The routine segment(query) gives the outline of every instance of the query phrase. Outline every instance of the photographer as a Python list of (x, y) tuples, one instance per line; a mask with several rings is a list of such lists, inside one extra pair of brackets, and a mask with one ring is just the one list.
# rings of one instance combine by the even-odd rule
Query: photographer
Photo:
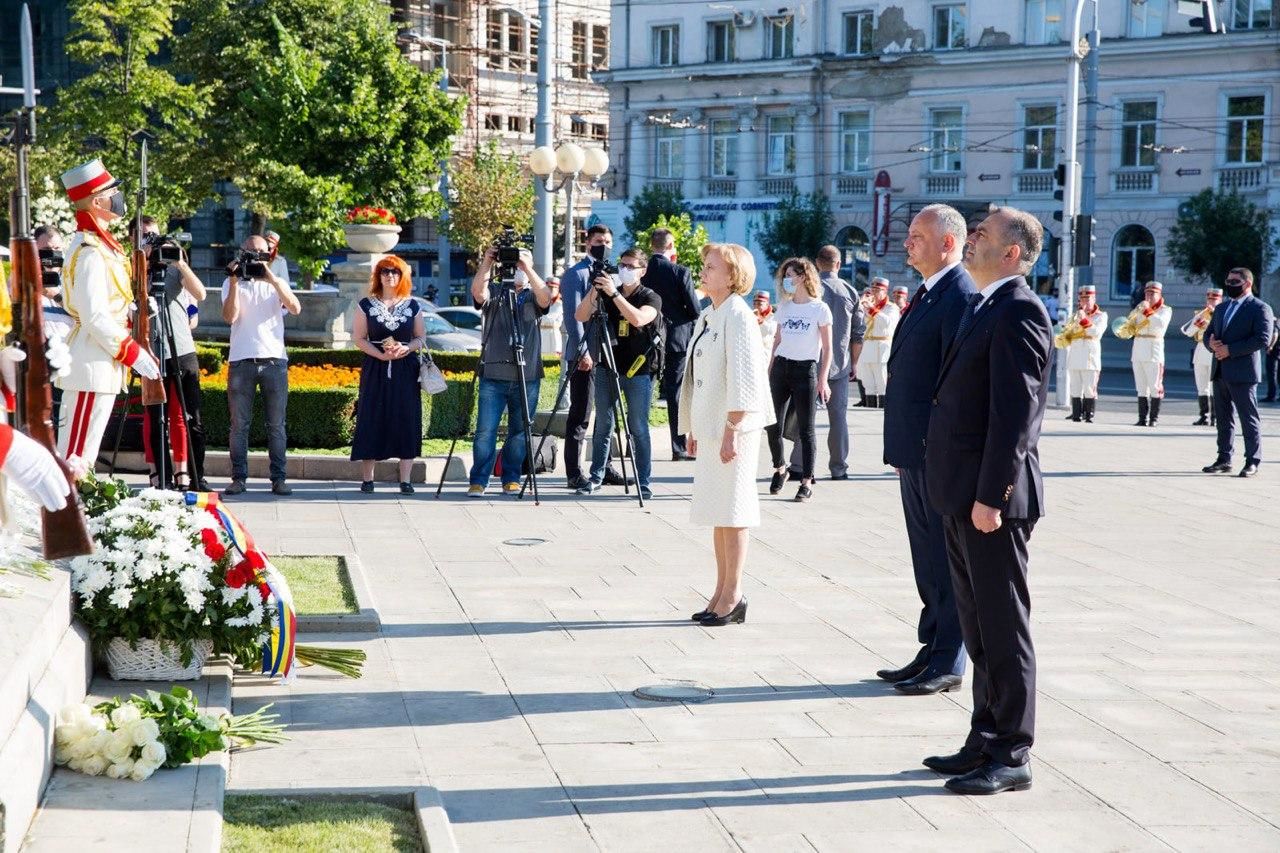
[[(34, 230), (34, 237), (41, 264), (42, 280), (42, 306), (46, 339), (58, 338), (65, 341), (74, 325), (74, 321), (62, 305), (62, 269), (64, 262), (64, 238), (60, 231), (49, 225), (41, 225)], [(61, 388), (54, 386), (51, 390), (51, 418), (55, 428), (59, 422), (62, 396)]]
[(268, 266), (270, 251), (265, 237), (254, 235), (243, 241), (238, 257), (227, 267), (228, 275), (222, 286), (222, 318), (230, 327), (229, 367), (227, 393), (230, 413), (230, 453), (232, 468), (232, 482), (223, 493), (233, 495), (245, 492), (248, 473), (248, 442), (255, 392), (261, 388), (265, 406), (272, 492), (277, 495), (292, 494), (286, 482), (286, 435), (285, 422), (288, 388), (287, 357), (284, 342), (284, 313), (298, 315), (302, 307), (287, 283), (272, 272)]
[[(503, 449), (501, 474), (504, 494), (518, 494), (528, 446), (528, 438), (521, 395), (524, 394), (531, 414), (535, 411), (543, 372), (541, 340), (538, 323), (551, 304), (551, 292), (534, 270), (530, 252), (520, 249), (511, 284), (515, 294), (507, 294), (508, 284), (501, 279), (489, 280), (499, 256), (499, 249), (491, 246), (484, 254), (471, 284), (471, 296), (484, 315), (478, 385), (478, 408), (468, 497), (483, 498), (495, 464), (497, 430), (504, 411), (507, 415), (507, 438)], [(522, 343), (525, 367), (520, 374), (512, 339), (512, 312), (507, 305), (514, 295), (516, 333)]]
[(593, 288), (575, 309), (575, 320), (586, 323), (602, 300), (608, 320), (607, 326), (610, 346), (618, 373), (616, 386), (603, 361), (598, 365), (594, 391), (596, 412), (592, 446), (590, 480), (576, 491), (586, 495), (599, 491), (604, 480), (619, 387), (625, 399), (627, 425), (631, 435), (633, 456), (639, 490), (644, 499), (650, 499), (651, 445), (649, 426), (649, 412), (653, 399), (652, 384), (655, 373), (661, 366), (663, 345), (656, 321), (661, 317), (662, 300), (655, 292), (639, 283), (645, 268), (645, 255), (639, 249), (629, 249), (619, 259), (617, 280), (607, 273), (593, 279)]
[[(151, 323), (151, 348), (160, 361), (165, 384), (165, 405), (147, 406), (143, 426), (143, 443), (146, 459), (151, 466), (150, 481), (153, 488), (174, 488), (185, 491), (189, 486), (187, 466), (189, 459), (194, 470), (194, 484), (198, 490), (208, 490), (203, 477), (205, 444), (201, 413), (200, 372), (186, 306), (193, 300), (197, 303), (205, 297), (205, 287), (186, 262), (184, 252), (170, 239), (161, 240), (158, 226), (153, 217), (142, 216), (142, 243), (148, 255), (148, 271), (154, 282), (158, 271), (163, 271), (163, 290), (150, 296)], [(174, 351), (170, 354), (157, 302), (162, 300), (168, 315), (167, 324), (172, 326)], [(160, 483), (157, 460), (167, 458), (171, 448), (172, 464), (167, 466), (166, 482)], [(166, 407), (170, 448), (163, 447), (160, 419)], [(136, 219), (130, 220), (129, 233), (132, 243), (138, 244)], [(178, 256), (173, 260), (163, 260), (162, 254), (166, 257)]]

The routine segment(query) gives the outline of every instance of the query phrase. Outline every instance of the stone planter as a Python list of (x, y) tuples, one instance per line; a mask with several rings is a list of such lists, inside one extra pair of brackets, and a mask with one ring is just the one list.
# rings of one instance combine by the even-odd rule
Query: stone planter
[(343, 226), (347, 245), (353, 251), (358, 253), (375, 254), (387, 253), (397, 245), (401, 231), (401, 226), (393, 224), (348, 224)]
[(105, 655), (110, 677), (114, 680), (184, 681), (200, 679), (205, 662), (212, 652), (212, 641), (206, 639), (193, 642), (193, 654), (189, 665), (182, 666), (182, 647), (173, 643), (162, 643), (149, 639), (139, 639), (135, 648), (123, 638), (113, 638), (108, 643)]

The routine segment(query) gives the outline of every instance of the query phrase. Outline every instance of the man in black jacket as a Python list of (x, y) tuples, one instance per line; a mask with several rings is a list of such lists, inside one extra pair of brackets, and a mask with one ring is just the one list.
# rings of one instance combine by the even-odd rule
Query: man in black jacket
[(671, 261), (675, 246), (673, 234), (668, 229), (658, 228), (651, 235), (651, 256), (641, 284), (656, 293), (661, 299), (664, 324), (664, 362), (660, 387), (662, 396), (667, 403), (673, 461), (687, 460), (692, 458), (687, 452), (685, 436), (678, 434), (679, 401), (687, 351), (695, 321), (700, 313), (700, 304), (689, 268)]
[(1038, 441), (1046, 403), (1053, 331), (1046, 309), (1024, 280), (1041, 251), (1044, 229), (1031, 214), (1004, 207), (991, 214), (968, 238), (966, 264), (976, 286), (944, 361), (934, 393), (926, 447), (927, 486), (930, 500), (943, 517), (955, 594), (965, 643), (973, 665), (973, 709), (969, 734), (958, 753), (924, 759), (929, 768), (954, 776), (945, 786), (954, 793), (991, 794), (1031, 787), (1030, 750), (1034, 739), (1035, 659), (1029, 624), (1028, 543), (1034, 523), (1043, 515), (1044, 499), (1038, 456)]

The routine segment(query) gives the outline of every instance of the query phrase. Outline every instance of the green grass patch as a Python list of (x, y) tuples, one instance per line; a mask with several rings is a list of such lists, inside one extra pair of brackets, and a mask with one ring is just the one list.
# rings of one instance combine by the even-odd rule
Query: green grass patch
[(292, 592), (297, 613), (301, 615), (312, 615), (346, 613), (354, 614), (358, 612), (357, 604), (344, 558), (337, 556), (282, 556), (272, 558), (272, 562), (284, 575)]
[(225, 799), (222, 853), (318, 853), (332, 851), (347, 853), (385, 853), (389, 851), (420, 852), (422, 848), (414, 815), (408, 810), (382, 804), (311, 799), (301, 800), (271, 796), (227, 795)]

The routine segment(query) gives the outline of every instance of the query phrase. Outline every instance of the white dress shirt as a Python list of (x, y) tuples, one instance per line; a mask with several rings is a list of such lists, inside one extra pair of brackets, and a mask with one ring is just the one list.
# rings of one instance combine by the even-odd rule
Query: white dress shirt
[(924, 280), (923, 284), (926, 290), (926, 293), (930, 291), (934, 285), (953, 268), (959, 266), (960, 262), (956, 262), (948, 265)]

